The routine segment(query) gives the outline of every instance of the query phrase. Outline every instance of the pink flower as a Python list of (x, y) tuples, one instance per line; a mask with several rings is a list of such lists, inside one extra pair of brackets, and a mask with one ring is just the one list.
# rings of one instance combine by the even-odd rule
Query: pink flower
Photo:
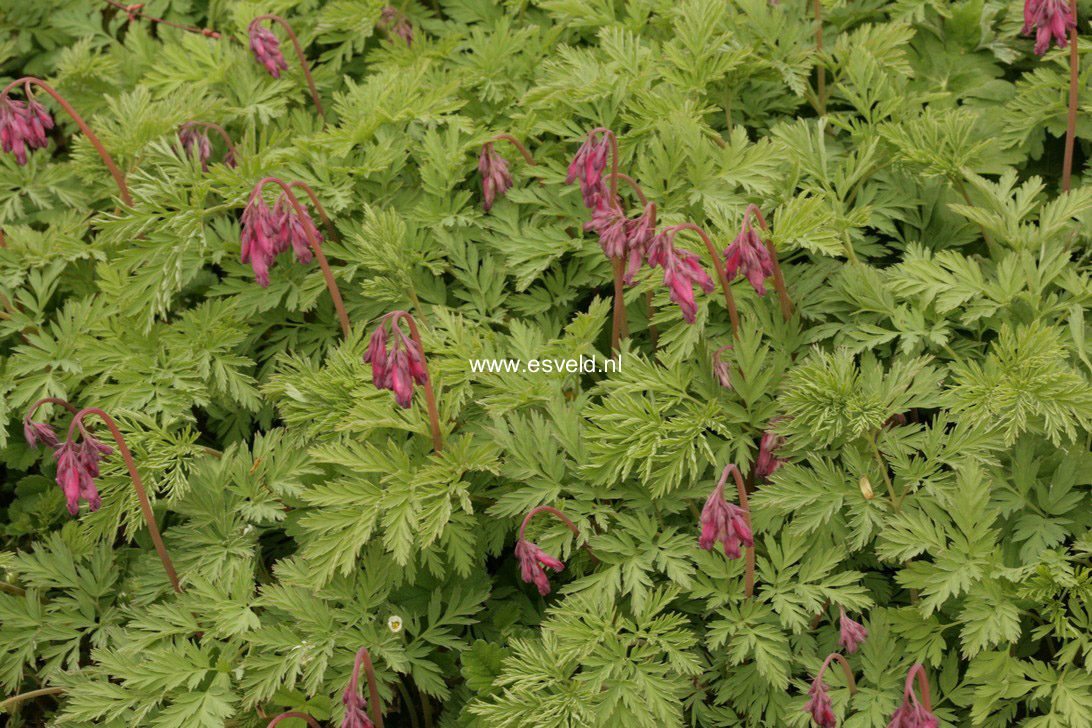
[[(410, 407), (414, 391), (414, 383), (424, 385), (428, 379), (423, 353), (412, 338), (406, 335), (399, 326), (398, 317), (403, 313), (397, 311), (385, 316), (372, 336), (363, 360), (372, 365), (373, 383), (377, 388), (390, 390), (394, 392), (396, 403), (405, 408)], [(385, 328), (389, 321), (391, 329), (390, 338)], [(389, 351), (387, 342), (391, 343)]]
[(742, 552), (740, 546), (754, 547), (752, 532), (747, 523), (743, 509), (726, 501), (724, 491), (726, 479), (722, 479), (714, 489), (706, 501), (701, 514), (701, 534), (699, 540), (699, 547), (705, 550), (711, 550), (717, 541), (721, 541), (726, 556), (731, 559), (741, 558)]
[(412, 27), (405, 15), (395, 8), (388, 6), (382, 9), (379, 23), (377, 24), (379, 28), (399, 37), (405, 42), (407, 46), (412, 45), (413, 37), (413, 32)]
[[(924, 666), (920, 663), (915, 663), (909, 672), (905, 683), (903, 700), (900, 706), (893, 715), (887, 728), (935, 728), (939, 727), (939, 721), (932, 711), (928, 684), (925, 674)], [(923, 696), (921, 702), (915, 692), (913, 683), (916, 675)]]
[(741, 232), (724, 252), (726, 277), (730, 280), (734, 279), (738, 273), (743, 273), (760, 297), (766, 293), (763, 282), (766, 277), (773, 275), (773, 263), (769, 252), (758, 234), (753, 228), (750, 221), (751, 212), (749, 207), (745, 213)]
[(839, 645), (852, 655), (856, 652), (860, 643), (864, 641), (868, 636), (867, 630), (859, 623), (848, 617), (844, 608), (840, 606), (840, 634)]
[(345, 708), (345, 716), (340, 728), (374, 728), (374, 725), (367, 715), (367, 704), (359, 689), (359, 673), (366, 648), (361, 648), (357, 654), (350, 680), (342, 694), (342, 701)]
[(1023, 35), (1029, 35), (1032, 28), (1036, 28), (1036, 41), (1034, 50), (1036, 54), (1042, 55), (1048, 50), (1052, 37), (1059, 48), (1066, 48), (1068, 32), (1076, 26), (1068, 0), (1025, 0)]
[(273, 210), (273, 215), (280, 226), (279, 235), (279, 242), (276, 253), (282, 252), (291, 248), (295, 253), (298, 260), (301, 264), (309, 264), (312, 259), (312, 253), (309, 232), (320, 244), (325, 240), (314, 224), (306, 209), (301, 205), (302, 218), (296, 214), (296, 210), (289, 199), (287, 193), (282, 192)]
[(182, 126), (179, 130), (178, 135), (186, 155), (193, 156), (195, 149), (202, 166), (203, 171), (208, 171), (208, 161), (211, 155), (211, 144), (206, 130), (193, 124)]
[(651, 240), (648, 247), (648, 262), (652, 267), (661, 266), (664, 271), (663, 284), (669, 287), (671, 300), (680, 306), (684, 320), (692, 325), (696, 319), (696, 305), (693, 287), (695, 283), (706, 293), (715, 291), (715, 285), (710, 277), (701, 266), (698, 257), (693, 253), (676, 250), (673, 243), (675, 231), (671, 230), (655, 235)]
[(774, 452), (784, 444), (785, 438), (775, 433), (772, 428), (780, 418), (773, 418), (769, 423), (766, 431), (761, 438), (759, 454), (754, 469), (755, 478), (767, 478), (787, 461), (775, 456)]
[(484, 202), (482, 207), (487, 213), (491, 208), (497, 195), (503, 195), (512, 185), (512, 179), (508, 171), (508, 162), (496, 152), (492, 141), (483, 145), (480, 155), (478, 168), (481, 178)]
[(515, 554), (520, 564), (521, 579), (526, 583), (534, 583), (542, 597), (546, 595), (552, 590), (543, 567), (547, 567), (558, 573), (565, 569), (563, 562), (549, 555), (536, 545), (520, 537), (515, 547)]
[[(594, 209), (609, 195), (603, 181), (603, 175), (611, 145), (608, 135), (602, 132), (590, 132), (569, 165), (566, 183), (571, 184), (575, 181), (579, 180), (585, 206), (590, 209)], [(614, 202), (608, 201), (608, 205)]]
[(29, 447), (34, 448), (38, 447), (39, 443), (43, 444), (48, 447), (55, 449), (59, 447), (59, 441), (54, 430), (47, 423), (33, 422), (28, 416), (24, 418), (23, 427), (24, 435)]
[(98, 464), (102, 457), (112, 453), (113, 449), (99, 442), (83, 429), (81, 424), (82, 440), (78, 443), (71, 439), (67, 440), (56, 448), (54, 454), (57, 461), (57, 481), (65, 496), (69, 512), (73, 515), (78, 514), (80, 497), (87, 501), (91, 511), (97, 511), (101, 506), (101, 499), (93, 480), (100, 475)]
[(250, 263), (260, 286), (264, 288), (269, 285), (269, 272), (280, 243), (280, 224), (274, 213), (261, 197), (260, 189), (255, 189), (242, 215), (241, 254), (241, 263)]
[(721, 354), (725, 351), (732, 348), (732, 344), (729, 343), (716, 350), (712, 356), (712, 367), (714, 375), (722, 387), (729, 390), (733, 389), (733, 385), (731, 377), (731, 373), (729, 365), (721, 359)]
[(837, 724), (833, 711), (833, 705), (826, 691), (826, 687), (822, 678), (822, 671), (814, 680), (808, 692), (810, 699), (803, 711), (811, 713), (813, 721), (822, 728), (834, 728)]
[(249, 30), (250, 47), (256, 58), (268, 71), (273, 77), (279, 79), (281, 75), (280, 70), (287, 70), (287, 65), (277, 39), (271, 30), (261, 25), (256, 21), (251, 23)]
[(650, 246), (655, 234), (655, 207), (653, 203), (649, 203), (639, 217), (626, 220), (626, 244), (628, 263), (624, 278), (624, 282), (628, 285), (632, 285)]
[(27, 161), (26, 150), (47, 147), (46, 130), (53, 128), (54, 122), (45, 107), (32, 99), (27, 102), (18, 101), (5, 96), (0, 99), (0, 147), (5, 152), (14, 153), (18, 165), (25, 165)]

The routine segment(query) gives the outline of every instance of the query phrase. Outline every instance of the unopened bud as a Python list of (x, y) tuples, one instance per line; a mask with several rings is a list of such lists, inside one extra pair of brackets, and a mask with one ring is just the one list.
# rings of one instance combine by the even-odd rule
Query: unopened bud
[(859, 481), (859, 486), (863, 497), (867, 500), (873, 499), (874, 495), (872, 485), (867, 475), (862, 475)]

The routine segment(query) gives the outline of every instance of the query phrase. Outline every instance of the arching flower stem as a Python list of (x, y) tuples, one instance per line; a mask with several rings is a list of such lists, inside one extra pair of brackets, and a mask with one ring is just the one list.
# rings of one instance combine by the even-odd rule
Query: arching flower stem
[(5, 711), (23, 701), (45, 696), (50, 695), (56, 695), (64, 692), (64, 689), (59, 687), (50, 687), (27, 692), (12, 697), (0, 702), (0, 713)]
[(188, 120), (180, 125), (179, 129), (182, 130), (192, 126), (200, 126), (215, 131), (223, 140), (230, 153), (231, 158), (238, 159), (237, 150), (225, 129), (221, 126), (212, 122), (196, 120)]
[(114, 0), (105, 0), (108, 4), (118, 9), (125, 11), (131, 22), (138, 18), (143, 18), (156, 23), (183, 30), (203, 35), (210, 38), (219, 39), (222, 35), (214, 30), (193, 27), (174, 23), (166, 20), (148, 15), (140, 11), (144, 3), (136, 3), (128, 5), (123, 4)]
[(339, 241), (339, 236), (324, 208), (319, 201), (313, 190), (305, 182), (296, 180), (287, 184), (290, 188), (303, 190), (308, 196), (319, 215), (330, 240)]
[[(308, 242), (317, 259), (335, 307), (340, 322), (344, 337), (349, 338), (351, 329), (350, 324), (339, 289), (333, 275), (326, 257), (322, 250), (321, 246), (309, 227), (304, 226), (308, 238)], [(265, 177), (258, 182), (251, 195), (251, 199), (260, 194), (265, 184), (270, 183), (276, 184), (284, 191), (298, 218), (304, 220), (304, 211), (292, 191), (292, 187), (279, 178), (273, 177)], [(317, 205), (317, 201), (313, 193), (308, 186), (300, 182), (303, 188)], [(317, 207), (326, 224), (328, 220), (321, 208)]]
[(764, 241), (772, 261), (775, 286), (784, 320), (789, 321), (793, 314), (793, 307), (786, 288), (776, 248), (769, 236), (769, 227), (760, 208), (756, 205), (752, 204), (747, 207), (745, 214), (754, 214), (758, 221), (760, 226), (765, 233)]
[(73, 440), (77, 427), (82, 427), (82, 420), (88, 415), (96, 415), (105, 423), (117, 445), (131, 477), (131, 482), (139, 500), (142, 512), (155, 548), (175, 592), (182, 593), (182, 589), (157, 525), (145, 490), (130, 451), (120, 431), (112, 417), (99, 408), (87, 407), (76, 413), (69, 427), (68, 440)]
[(494, 140), (505, 140), (511, 143), (519, 152), (523, 157), (528, 165), (533, 166), (537, 166), (536, 162), (531, 154), (521, 142), (517, 138), (510, 134), (506, 133), (498, 133), (491, 138)]
[(38, 78), (27, 76), (11, 81), (0, 93), (0, 98), (6, 97), (11, 89), (16, 86), (22, 84), (28, 99), (32, 98), (30, 87), (31, 83), (40, 88), (53, 98), (70, 116), (94, 147), (112, 175), (118, 187), (121, 198), (125, 204), (131, 207), (133, 203), (124, 176), (98, 138), (83, 119), (68, 102), (65, 98), (50, 86)]
[(287, 711), (275, 717), (268, 723), (267, 728), (272, 728), (277, 725), (282, 721), (291, 718), (296, 718), (304, 720), (312, 728), (321, 728), (320, 724), (308, 714), (296, 711)]
[[(1067, 124), (1063, 162), (1063, 168), (1061, 188), (1063, 192), (1069, 192), (1071, 187), (1071, 180), (1075, 139), (1079, 82), (1079, 73), (1078, 36), (1075, 24), (1070, 30), (1070, 75)], [(1077, 16), (1077, 7), (1076, 0), (1070, 0), (1071, 17), (1075, 20)]]
[[(522, 522), (518, 534), (518, 540), (524, 540), (525, 535), (525, 531), (530, 522), (535, 515), (542, 512), (547, 512), (553, 515), (563, 522), (578, 539), (581, 533), (578, 527), (566, 516), (559, 510), (553, 507), (543, 505), (534, 508), (529, 511)], [(599, 560), (586, 542), (581, 545), (585, 551), (595, 564), (599, 564)]]
[[(611, 258), (614, 287), (614, 305), (613, 309), (611, 347), (613, 353), (618, 351), (621, 338), (628, 335), (623, 296), (623, 282), (625, 267), (625, 260), (621, 257)], [(621, 210), (617, 192), (619, 173), (619, 163), (617, 139), (613, 131), (604, 127), (598, 127), (587, 133), (589, 138), (598, 133), (606, 135), (610, 141), (611, 154), (610, 193), (607, 203), (616, 209)]]
[(737, 308), (725, 273), (720, 254), (716, 249), (711, 239), (701, 227), (693, 223), (683, 223), (666, 229), (674, 234), (683, 230), (689, 230), (697, 232), (702, 239), (712, 259), (717, 277), (722, 289), (726, 306), (730, 317), (733, 334), (738, 336), (739, 320)]
[(847, 661), (842, 654), (833, 651), (825, 660), (822, 664), (817, 676), (821, 681), (825, 671), (832, 661), (837, 661), (843, 669), (851, 695), (856, 695), (857, 691), (856, 682), (852, 671)]
[(297, 37), (287, 21), (275, 14), (263, 14), (251, 21), (251, 27), (267, 19), (278, 23), (285, 31), (289, 37), (294, 47), (298, 57), (316, 109), (325, 127), (326, 119), (323, 107), (313, 80), (310, 68)]

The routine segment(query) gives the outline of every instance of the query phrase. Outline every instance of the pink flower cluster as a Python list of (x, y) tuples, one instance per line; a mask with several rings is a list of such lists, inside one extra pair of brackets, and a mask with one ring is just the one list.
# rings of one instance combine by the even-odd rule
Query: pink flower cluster
[(301, 206), (302, 217), (296, 214), (295, 207), (283, 191), (272, 210), (265, 202), (261, 195), (260, 184), (252, 193), (242, 216), (241, 262), (250, 263), (260, 286), (265, 287), (269, 285), (269, 270), (273, 265), (275, 256), (290, 249), (294, 250), (299, 263), (308, 264), (313, 259), (308, 232), (320, 243), (324, 240), (314, 225), (306, 209)]
[(32, 99), (22, 102), (6, 96), (0, 97), (0, 148), (7, 153), (14, 153), (17, 163), (24, 166), (27, 162), (27, 149), (45, 148), (48, 143), (45, 131), (54, 127), (54, 122), (45, 107)]
[(854, 654), (858, 649), (860, 643), (867, 639), (868, 633), (866, 629), (859, 623), (848, 617), (844, 607), (840, 607), (840, 632), (839, 645), (849, 653)]
[(750, 548), (754, 545), (752, 532), (745, 517), (743, 509), (726, 501), (724, 491), (726, 479), (722, 479), (714, 489), (708, 498), (701, 513), (701, 534), (699, 540), (699, 547), (705, 550), (711, 550), (717, 541), (722, 542), (725, 555), (731, 559), (741, 558), (741, 544)]
[(413, 31), (412, 26), (404, 14), (397, 9), (391, 6), (387, 6), (382, 9), (378, 26), (379, 28), (399, 37), (405, 42), (407, 46), (411, 46), (413, 39)]
[(268, 71), (273, 77), (279, 79), (281, 75), (281, 70), (287, 70), (287, 65), (279, 44), (278, 40), (271, 30), (261, 25), (256, 21), (249, 26), (249, 35), (250, 47), (256, 58)]
[(483, 207), (485, 213), (489, 211), (498, 195), (503, 195), (513, 184), (511, 176), (508, 170), (508, 162), (495, 151), (493, 142), (489, 142), (483, 145), (480, 155), (478, 168), (481, 178), (484, 202)]
[(345, 716), (340, 728), (374, 728), (374, 724), (369, 718), (366, 711), (368, 705), (359, 690), (359, 674), (365, 648), (358, 651), (354, 664), (354, 668), (348, 684), (342, 694), (342, 700), (345, 710)]
[(588, 134), (569, 166), (565, 184), (571, 184), (575, 181), (579, 181), (585, 207), (594, 210), (602, 205), (615, 206), (615, 200), (609, 200), (609, 191), (602, 178), (611, 146), (609, 132), (597, 130)]
[(733, 344), (729, 343), (716, 350), (712, 356), (712, 371), (722, 388), (733, 390), (733, 384), (729, 365), (721, 359), (722, 353), (731, 348)]
[(515, 554), (520, 565), (520, 572), (522, 580), (526, 583), (534, 583), (542, 597), (549, 594), (551, 589), (544, 567), (547, 567), (558, 573), (564, 570), (564, 563), (548, 554), (535, 544), (528, 541), (524, 538), (520, 538), (517, 542), (515, 549)]
[(833, 705), (823, 681), (823, 674), (821, 670), (814, 680), (808, 692), (809, 700), (804, 709), (811, 714), (814, 721), (820, 728), (835, 728), (837, 721), (833, 712)]
[(744, 220), (740, 233), (724, 252), (726, 277), (730, 280), (734, 279), (738, 273), (743, 273), (759, 296), (765, 295), (764, 279), (774, 273), (772, 257), (758, 234), (754, 229), (750, 221), (751, 209), (750, 205), (744, 215)]
[[(902, 704), (895, 712), (886, 728), (938, 728), (939, 720), (932, 712), (929, 696), (928, 684), (925, 677), (924, 666), (917, 662), (911, 669), (907, 677)], [(920, 701), (914, 690), (913, 683), (916, 675), (921, 683), (923, 701)]]
[(754, 469), (755, 478), (767, 478), (788, 461), (777, 457), (775, 453), (785, 442), (785, 438), (777, 434), (772, 428), (782, 417), (774, 417), (768, 424), (768, 428), (760, 440), (759, 454)]
[[(385, 316), (371, 337), (364, 361), (372, 365), (373, 383), (377, 388), (391, 390), (394, 394), (396, 403), (405, 408), (410, 407), (414, 391), (414, 383), (425, 385), (428, 379), (423, 353), (412, 338), (404, 333), (398, 324), (398, 317), (407, 315), (400, 311), (395, 311)], [(388, 337), (387, 326), (388, 322), (391, 330)]]
[(686, 251), (677, 251), (674, 245), (675, 229), (669, 229), (654, 236), (649, 248), (647, 258), (649, 265), (654, 268), (658, 266), (664, 269), (663, 284), (669, 288), (671, 300), (679, 305), (685, 321), (691, 324), (695, 322), (697, 309), (693, 287), (696, 283), (706, 294), (715, 291), (715, 283), (702, 267), (696, 254)]
[(100, 474), (99, 463), (104, 456), (113, 453), (113, 449), (97, 440), (86, 431), (81, 422), (78, 426), (82, 439), (77, 443), (71, 438), (61, 443), (49, 424), (31, 421), (28, 414), (24, 419), (24, 435), (29, 447), (34, 448), (41, 444), (53, 449), (57, 465), (56, 481), (64, 494), (69, 512), (73, 515), (78, 514), (80, 498), (86, 500), (91, 511), (97, 511), (101, 506), (101, 499), (94, 482)]
[(211, 144), (206, 130), (192, 125), (183, 125), (178, 132), (179, 139), (187, 156), (193, 156), (195, 152), (201, 163), (203, 171), (208, 172), (208, 161), (211, 156)]
[(1067, 35), (1076, 25), (1068, 0), (1025, 0), (1023, 35), (1029, 35), (1033, 27), (1036, 28), (1036, 41), (1034, 50), (1036, 54), (1043, 55), (1049, 48), (1052, 38), (1060, 49), (1067, 46)]

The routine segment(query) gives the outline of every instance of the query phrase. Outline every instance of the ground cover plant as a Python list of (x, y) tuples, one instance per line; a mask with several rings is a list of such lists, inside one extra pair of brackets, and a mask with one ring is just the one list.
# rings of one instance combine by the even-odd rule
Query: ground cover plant
[(779, 0), (268, 0), (0, 1), (0, 509), (0, 708), (9, 726), (299, 727), (864, 726), (1092, 727), (1092, 386), (1089, 144), (1089, 5), (1058, 0)]

